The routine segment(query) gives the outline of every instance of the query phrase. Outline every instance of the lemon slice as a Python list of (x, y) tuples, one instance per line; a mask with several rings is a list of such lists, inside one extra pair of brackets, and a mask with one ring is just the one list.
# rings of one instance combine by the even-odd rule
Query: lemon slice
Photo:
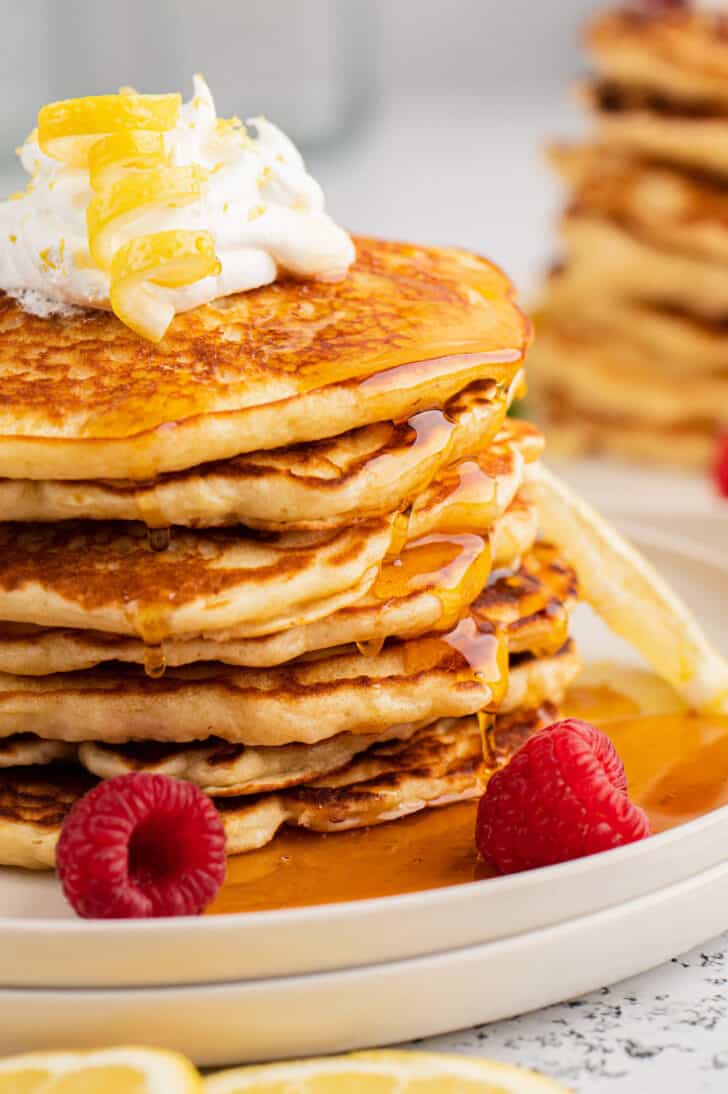
[(282, 1094), (294, 1091), (298, 1094), (415, 1094), (568, 1094), (566, 1088), (531, 1071), (477, 1057), (401, 1051), (372, 1051), (340, 1056), (234, 1069), (206, 1078), (204, 1085), (205, 1094)]
[(539, 464), (527, 468), (527, 479), (536, 486), (542, 534), (562, 550), (576, 568), (583, 596), (614, 632), (628, 641), (663, 679), (667, 680), (690, 707), (712, 713), (728, 714), (728, 662), (711, 645), (687, 607), (648, 563), (614, 528), (556, 477)]
[(220, 272), (220, 267), (211, 233), (204, 231), (171, 230), (138, 237), (121, 247), (114, 256), (111, 268), (110, 303), (115, 314), (129, 327), (148, 339), (156, 341), (162, 338), (174, 315), (174, 307), (164, 290), (183, 286)]
[(121, 179), (128, 170), (148, 170), (168, 165), (168, 155), (165, 149), (163, 133), (144, 131), (126, 131), (112, 134), (95, 141), (88, 154), (88, 168), (91, 187), (97, 191), (108, 188)]
[(155, 207), (179, 207), (191, 203), (200, 196), (202, 186), (208, 176), (207, 171), (196, 164), (182, 167), (170, 167), (126, 174), (106, 191), (93, 198), (87, 207), (87, 223), (89, 247), (92, 257), (102, 269), (109, 269), (118, 245), (119, 232), (137, 217)]
[(13, 1057), (0, 1061), (0, 1094), (128, 1094), (200, 1094), (204, 1087), (195, 1068), (183, 1057), (174, 1053), (138, 1047), (119, 1047), (91, 1052), (39, 1052)]
[(160, 132), (170, 131), (176, 124), (180, 115), (181, 97), (177, 94), (153, 95), (126, 93), (117, 95), (102, 95), (60, 101), (48, 104), (40, 110), (38, 118), (38, 140), (40, 148), (50, 156), (72, 166), (82, 167), (87, 164), (90, 149), (98, 138), (113, 133), (130, 130)]

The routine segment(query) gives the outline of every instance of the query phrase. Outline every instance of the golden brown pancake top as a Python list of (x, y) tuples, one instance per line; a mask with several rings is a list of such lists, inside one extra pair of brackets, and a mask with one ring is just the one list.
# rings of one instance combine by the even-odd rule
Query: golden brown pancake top
[(64, 438), (125, 438), (194, 416), (256, 406), (343, 381), (365, 378), (386, 368), (453, 355), (491, 355), (494, 377), (522, 357), (530, 328), (513, 303), (510, 283), (496, 267), (464, 251), (361, 239), (357, 241), (358, 259), (346, 278), (336, 283), (287, 279), (254, 291), (225, 298), (176, 317), (162, 343), (152, 344), (134, 333), (109, 312), (86, 311), (64, 318), (40, 318), (25, 313), (11, 297), (0, 297), (0, 434)]

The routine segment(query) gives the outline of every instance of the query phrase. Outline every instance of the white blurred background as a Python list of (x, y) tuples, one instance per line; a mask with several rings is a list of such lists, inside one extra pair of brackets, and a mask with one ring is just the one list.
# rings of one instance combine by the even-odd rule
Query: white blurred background
[(595, 0), (179, 0), (0, 0), (3, 32), (0, 42), (0, 148), (6, 149), (2, 182), (11, 188), (20, 180), (11, 153), (35, 122), (38, 106), (51, 99), (111, 91), (126, 83), (147, 91), (180, 90), (187, 97), (193, 71), (203, 71), (223, 113), (266, 114), (299, 142), (314, 173), (324, 185), (332, 213), (353, 230), (425, 241), (463, 243), (497, 258), (528, 293), (551, 249), (550, 219), (559, 197), (541, 159), (544, 140), (573, 131), (578, 122), (568, 88), (581, 69), (579, 27)]

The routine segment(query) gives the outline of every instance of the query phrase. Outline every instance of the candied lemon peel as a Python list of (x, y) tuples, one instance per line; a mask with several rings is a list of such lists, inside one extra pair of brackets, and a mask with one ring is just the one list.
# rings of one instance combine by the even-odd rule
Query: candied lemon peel
[(111, 267), (111, 304), (116, 315), (127, 325), (141, 335), (153, 341), (161, 339), (174, 316), (174, 308), (163, 292), (163, 288), (175, 288), (193, 283), (205, 277), (218, 275), (221, 269), (210, 234), (204, 231), (171, 230), (138, 237), (123, 245), (114, 255)]
[(178, 123), (182, 101), (179, 95), (141, 95), (126, 87), (116, 95), (105, 95), (60, 101), (43, 106), (38, 117), (38, 143), (42, 151), (67, 165), (87, 169), (94, 196), (86, 211), (88, 245), (92, 263), (110, 274), (109, 303), (119, 319), (146, 339), (160, 341), (172, 320), (175, 311), (164, 289), (185, 287), (209, 276), (218, 276), (221, 268), (210, 231), (177, 229), (129, 237), (137, 218), (157, 208), (177, 208), (198, 201), (210, 173), (200, 165), (172, 166), (163, 136)]

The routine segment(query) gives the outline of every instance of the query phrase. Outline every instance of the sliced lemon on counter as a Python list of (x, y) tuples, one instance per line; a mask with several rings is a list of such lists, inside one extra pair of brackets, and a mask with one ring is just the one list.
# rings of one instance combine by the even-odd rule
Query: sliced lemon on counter
[(311, 1094), (568, 1094), (566, 1088), (531, 1071), (477, 1057), (401, 1051), (373, 1051), (340, 1056), (234, 1069), (208, 1077), (203, 1085), (206, 1094)]
[(198, 1073), (191, 1063), (176, 1053), (138, 1047), (120, 1047), (90, 1052), (39, 1052), (13, 1057), (0, 1061), (0, 1094), (116, 1094), (201, 1094), (203, 1087)]
[(613, 527), (555, 476), (539, 464), (527, 468), (527, 479), (536, 489), (542, 535), (560, 548), (576, 568), (583, 598), (616, 634), (628, 641), (663, 679), (667, 681), (690, 707), (710, 713), (728, 714), (728, 662), (711, 644), (687, 607), (639, 552)]

